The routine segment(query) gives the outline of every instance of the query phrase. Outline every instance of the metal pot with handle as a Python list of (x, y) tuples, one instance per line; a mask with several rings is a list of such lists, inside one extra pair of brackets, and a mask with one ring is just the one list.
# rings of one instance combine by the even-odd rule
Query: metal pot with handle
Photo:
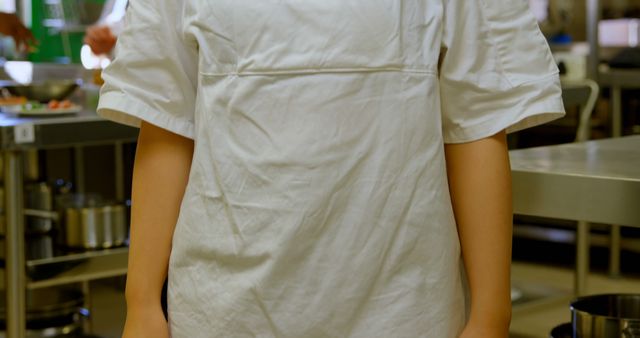
[(640, 294), (603, 294), (583, 297), (577, 299), (571, 303), (572, 321), (574, 338), (640, 338)]

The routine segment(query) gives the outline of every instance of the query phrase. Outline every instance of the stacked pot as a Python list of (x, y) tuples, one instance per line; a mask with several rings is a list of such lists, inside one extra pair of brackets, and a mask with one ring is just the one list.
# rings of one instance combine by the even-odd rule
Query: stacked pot
[(62, 242), (66, 247), (80, 249), (103, 249), (125, 245), (128, 235), (126, 217), (126, 208), (122, 205), (104, 202), (102, 199), (95, 195), (77, 195), (69, 195), (59, 199), (58, 203), (61, 211), (63, 228), (62, 231)]
[[(80, 336), (82, 332), (83, 319), (88, 316), (88, 311), (82, 307), (84, 302), (84, 297), (78, 286), (74, 285), (67, 285), (69, 286), (29, 290), (27, 292), (26, 316), (27, 324), (27, 338), (46, 338), (53, 337), (57, 338), (76, 337)], [(4, 289), (0, 294), (0, 338), (4, 338), (6, 314), (5, 308)]]

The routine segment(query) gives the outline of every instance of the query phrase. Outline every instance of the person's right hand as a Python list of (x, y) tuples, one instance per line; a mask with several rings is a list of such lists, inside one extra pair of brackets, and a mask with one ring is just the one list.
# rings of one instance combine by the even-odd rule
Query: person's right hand
[(19, 18), (15, 14), (7, 13), (0, 13), (0, 34), (9, 36), (13, 38), (16, 46), (16, 50), (23, 51), (29, 51), (30, 45), (34, 45), (37, 43), (31, 31), (23, 25)]
[(110, 53), (115, 46), (117, 38), (112, 32), (108, 26), (92, 26), (87, 29), (84, 41), (87, 45), (89, 45), (94, 54), (98, 55), (102, 54), (106, 54)]
[(137, 310), (128, 310), (122, 338), (169, 338), (170, 335), (167, 321), (160, 306), (152, 308)]

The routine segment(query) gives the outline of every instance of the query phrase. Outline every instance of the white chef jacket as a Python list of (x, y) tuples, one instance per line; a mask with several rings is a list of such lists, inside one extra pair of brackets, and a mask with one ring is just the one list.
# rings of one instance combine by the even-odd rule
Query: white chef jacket
[(118, 42), (117, 58), (105, 72), (98, 114), (135, 127), (143, 120), (195, 141), (193, 164), (174, 235), (169, 268), (169, 318), (172, 337), (286, 337), (291, 338), (456, 337), (465, 326), (467, 301), (457, 232), (448, 190), (443, 144), (467, 142), (490, 136), (502, 130), (515, 131), (563, 116), (563, 109), (557, 69), (535, 20), (524, 0), (131, 0), (126, 27)]

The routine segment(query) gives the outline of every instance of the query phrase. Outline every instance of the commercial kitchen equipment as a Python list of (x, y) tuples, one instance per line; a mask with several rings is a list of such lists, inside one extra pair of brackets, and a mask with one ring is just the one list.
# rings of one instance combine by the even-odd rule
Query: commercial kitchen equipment
[[(0, 148), (4, 161), (6, 229), (6, 280), (7, 336), (14, 338), (24, 338), (26, 325), (25, 288), (32, 289), (125, 274), (126, 269), (127, 248), (81, 253), (48, 259), (27, 261), (25, 257), (23, 187), (23, 157), (26, 152), (33, 149), (68, 147), (83, 145), (112, 144), (118, 142), (134, 142), (138, 133), (137, 129), (117, 124), (104, 120), (91, 111), (85, 111), (73, 116), (67, 116), (40, 118), (26, 118), (0, 114)], [(81, 267), (45, 280), (27, 281), (25, 269), (46, 265), (67, 263), (74, 260), (87, 261)]]
[(603, 294), (582, 297), (575, 300), (571, 303), (572, 321), (572, 327), (574, 336), (581, 338), (599, 338), (620, 337), (627, 338), (640, 337), (640, 294)]
[(640, 198), (640, 135), (625, 137), (517, 150), (510, 151), (511, 158), (513, 189), (513, 206), (516, 214), (578, 221), (576, 247), (576, 270), (574, 291), (578, 295), (584, 295), (589, 267), (589, 223), (616, 224), (633, 227), (640, 227), (640, 209), (638, 205)]

